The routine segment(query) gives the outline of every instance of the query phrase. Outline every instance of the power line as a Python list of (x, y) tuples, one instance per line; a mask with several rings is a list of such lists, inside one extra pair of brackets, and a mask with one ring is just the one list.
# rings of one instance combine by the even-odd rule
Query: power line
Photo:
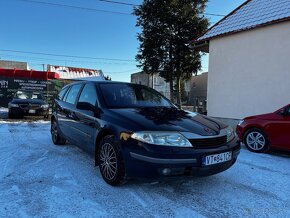
[(110, 0), (99, 0), (97, 1), (103, 2), (116, 4), (130, 6), (139, 6), (141, 5), (131, 3), (123, 2), (116, 1)]
[[(124, 5), (131, 6), (139, 6), (141, 5), (135, 4), (122, 2), (118, 1), (110, 0), (98, 0), (98, 1), (114, 4)], [(211, 16), (216, 16), (223, 17), (227, 15), (212, 13), (202, 13), (200, 14)]]
[(57, 54), (51, 53), (33, 52), (29, 51), (10, 50), (6, 49), (0, 49), (0, 51), (16, 53), (22, 53), (26, 54), (41, 55), (48, 56), (63, 57), (72, 58), (85, 59), (102, 60), (114, 61), (125, 62), (135, 62), (135, 60), (123, 59), (104, 58), (98, 57), (80, 56), (72, 55)]
[(99, 9), (91, 8), (76, 6), (64, 4), (56, 3), (47, 2), (34, 0), (13, 0), (15, 1), (19, 1), (23, 2), (32, 3), (40, 4), (53, 6), (62, 7), (70, 8), (75, 9), (85, 10), (93, 12), (104, 13), (116, 14), (123, 15), (133, 15), (130, 13), (128, 13), (116, 11), (103, 10)]
[[(20, 60), (26, 62), (32, 63), (31, 60), (41, 61), (45, 61), (46, 64), (49, 64), (56, 62), (63, 63), (65, 63), (65, 65), (68, 63), (77, 63), (84, 64), (105, 65), (118, 65), (122, 66), (127, 65), (134, 65), (135, 67), (135, 63), (123, 62), (117, 62), (105, 61), (107, 62), (101, 61), (93, 61), (95, 62), (85, 61), (76, 60), (60, 59), (42, 58), (38, 57), (24, 56), (17, 55), (3, 54), (0, 53), (0, 57), (7, 59), (8, 58), (12, 58), (15, 60)], [(48, 62), (49, 60), (49, 63)]]
[[(64, 7), (75, 9), (85, 10), (93, 12), (104, 13), (116, 14), (123, 15), (127, 15), (134, 16), (132, 15), (134, 14), (130, 13), (115, 11), (103, 10), (99, 9), (83, 7), (70, 5), (64, 4), (47, 2), (34, 0), (13, 0), (16, 1), (20, 1), (29, 3), (33, 3), (47, 5), (53, 6)], [(121, 5), (136, 6), (140, 6), (140, 5), (122, 2), (110, 0), (99, 0), (97, 1), (108, 3)], [(214, 13), (201, 13), (201, 14), (209, 16), (215, 16), (222, 17), (226, 16), (226, 15)]]

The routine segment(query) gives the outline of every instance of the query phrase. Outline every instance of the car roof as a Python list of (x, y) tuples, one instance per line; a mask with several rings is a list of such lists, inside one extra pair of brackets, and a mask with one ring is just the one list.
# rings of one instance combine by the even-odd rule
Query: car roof
[[(133, 83), (125, 82), (115, 81), (111, 81), (105, 80), (107, 81), (79, 81), (68, 84), (61, 89), (63, 89), (67, 87), (69, 87), (73, 85), (80, 84), (88, 83), (101, 84), (131, 84)], [(138, 85), (140, 84), (136, 84), (134, 85)]]

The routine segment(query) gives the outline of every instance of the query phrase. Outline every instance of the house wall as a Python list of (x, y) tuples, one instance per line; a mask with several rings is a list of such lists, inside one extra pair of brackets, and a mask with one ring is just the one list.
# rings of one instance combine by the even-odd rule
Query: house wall
[(0, 60), (0, 68), (7, 69), (14, 69), (29, 70), (28, 64), (25, 62), (12, 61)]
[(240, 119), (247, 116), (264, 113), (272, 112), (285, 105), (290, 103), (290, 21), (276, 24), (215, 39), (210, 41), (208, 88), (208, 115), (215, 117)]

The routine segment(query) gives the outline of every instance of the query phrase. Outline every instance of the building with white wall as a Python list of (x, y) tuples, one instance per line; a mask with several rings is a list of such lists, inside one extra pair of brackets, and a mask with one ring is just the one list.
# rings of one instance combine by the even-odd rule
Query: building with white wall
[(208, 91), (207, 98), (207, 108), (209, 116), (221, 118), (241, 119), (252, 115), (272, 112), (290, 103), (290, 0), (248, 0), (212, 27), (203, 35), (193, 42), (195, 49), (209, 53)]

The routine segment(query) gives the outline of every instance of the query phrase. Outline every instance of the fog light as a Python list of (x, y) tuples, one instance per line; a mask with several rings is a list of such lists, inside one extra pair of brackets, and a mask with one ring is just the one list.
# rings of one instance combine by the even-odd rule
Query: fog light
[(162, 170), (162, 174), (165, 175), (165, 176), (170, 174), (171, 173), (171, 169), (167, 168), (166, 168)]

